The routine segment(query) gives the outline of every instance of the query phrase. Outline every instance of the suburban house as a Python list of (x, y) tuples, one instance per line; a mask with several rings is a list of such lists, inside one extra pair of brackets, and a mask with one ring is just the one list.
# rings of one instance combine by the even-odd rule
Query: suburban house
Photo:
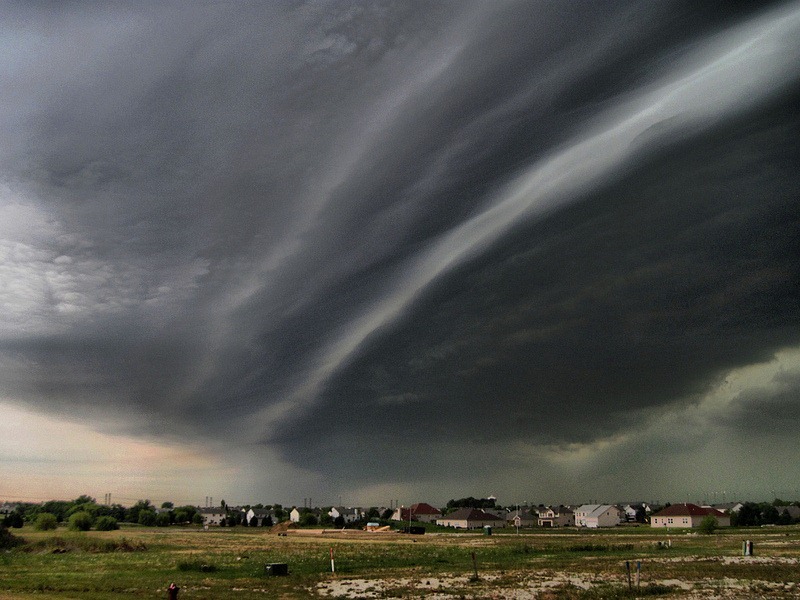
[(578, 507), (574, 512), (576, 526), (590, 528), (613, 527), (618, 525), (624, 517), (624, 513), (617, 507), (612, 505), (606, 505), (589, 504)]
[(275, 518), (273, 510), (267, 509), (255, 509), (251, 508), (244, 513), (243, 517), (247, 524), (251, 526), (261, 526), (278, 523), (276, 518)]
[(202, 516), (204, 525), (220, 525), (222, 521), (226, 518), (226, 510), (221, 507), (203, 507), (198, 510), (199, 514)]
[(333, 507), (328, 511), (328, 515), (334, 520), (341, 516), (343, 518), (345, 523), (352, 523), (362, 518), (362, 514), (360, 508), (346, 508), (341, 506), (339, 507)]
[(740, 502), (727, 502), (729, 503), (715, 504), (711, 506), (716, 509), (730, 514), (734, 513), (738, 513), (744, 505)]
[(631, 504), (626, 504), (622, 506), (622, 510), (624, 513), (625, 520), (629, 522), (638, 522), (636, 521), (644, 522), (644, 518), (651, 513), (651, 509), (646, 503), (635, 503)]
[(407, 508), (403, 507), (396, 508), (391, 517), (391, 520), (400, 521), (409, 521), (409, 520), (428, 523), (435, 523), (442, 515), (440, 510), (426, 503), (416, 503)]
[(562, 505), (557, 507), (544, 507), (539, 510), (537, 522), (540, 527), (558, 527), (571, 526), (575, 525), (575, 515), (572, 510)]
[(4, 517), (10, 514), (16, 510), (19, 504), (3, 503), (0, 507), (0, 516)]
[(712, 516), (716, 519), (719, 526), (730, 526), (730, 515), (712, 507), (701, 507), (697, 505), (689, 503), (683, 504), (675, 504), (665, 508), (651, 517), (651, 526), (662, 528), (688, 528), (699, 527), (703, 520), (708, 516)]
[(505, 519), (507, 527), (534, 527), (537, 523), (538, 515), (530, 510), (530, 509), (526, 507), (518, 510), (513, 510), (507, 513)]
[(436, 524), (446, 527), (450, 527), (464, 529), (472, 529), (486, 527), (502, 527), (505, 523), (504, 519), (479, 509), (469, 508), (465, 507), (442, 517), (436, 520)]

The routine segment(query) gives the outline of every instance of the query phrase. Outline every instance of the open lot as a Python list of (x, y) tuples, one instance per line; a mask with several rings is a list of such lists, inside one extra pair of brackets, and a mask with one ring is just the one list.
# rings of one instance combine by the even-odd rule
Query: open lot
[[(386, 597), (556, 599), (649, 597), (680, 598), (800, 598), (800, 528), (795, 526), (725, 531), (711, 535), (656, 531), (646, 528), (620, 528), (606, 532), (569, 531), (497, 532), (488, 537), (477, 533), (427, 534), (422, 536), (351, 531), (294, 530), (285, 535), (259, 529), (142, 528), (134, 527), (112, 532), (73, 533), (62, 530), (38, 532), (25, 528), (13, 532), (26, 540), (27, 545), (0, 554), (0, 599), (15, 598), (60, 599), (165, 598), (167, 585), (173, 580), (181, 587), (180, 598), (382, 598)], [(288, 576), (271, 576), (264, 571), (267, 563), (288, 563)], [(754, 556), (742, 557), (742, 542), (746, 539), (754, 541)], [(639, 587), (636, 583), (637, 562), (641, 565)], [(331, 548), (337, 572), (331, 573)], [(626, 563), (631, 567), (630, 585)]]

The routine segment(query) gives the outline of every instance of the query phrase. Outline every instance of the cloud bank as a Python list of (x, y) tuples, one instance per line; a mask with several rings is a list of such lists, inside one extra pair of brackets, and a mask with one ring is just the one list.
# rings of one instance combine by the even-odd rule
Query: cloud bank
[[(729, 454), (742, 457), (714, 486), (729, 488), (768, 462), (769, 451), (787, 450), (797, 436), (797, 420), (776, 417), (796, 410), (798, 327), (798, 101), (800, 94), (800, 4), (665, 3), (647, 7), (625, 1), (590, 8), (580, 3), (349, 3), (152, 5), (93, 7), (82, 5), (12, 5), (2, 27), (0, 182), (0, 399), (22, 410), (88, 423), (94, 430), (158, 444), (207, 444), (222, 461), (244, 466), (246, 484), (206, 478), (186, 495), (258, 495), (277, 500), (344, 495), (363, 503), (427, 494), (432, 501), (483, 493), (559, 501), (701, 493), (708, 473), (680, 479), (688, 464), (709, 464)], [(747, 493), (790, 488), (799, 475), (787, 467)], [(658, 463), (657, 475), (631, 483), (627, 468), (649, 472)], [(744, 381), (735, 393), (722, 385), (733, 373)], [(763, 437), (762, 450), (746, 450), (751, 436)], [(772, 373), (766, 384), (753, 373)]]

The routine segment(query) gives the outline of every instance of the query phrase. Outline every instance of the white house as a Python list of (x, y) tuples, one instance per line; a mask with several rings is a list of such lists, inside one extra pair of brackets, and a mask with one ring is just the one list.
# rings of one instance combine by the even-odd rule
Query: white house
[(274, 525), (277, 521), (274, 515), (274, 511), (267, 509), (255, 509), (251, 508), (244, 513), (244, 518), (249, 526), (263, 526), (267, 521), (267, 525), (271, 521)]
[(575, 519), (575, 525), (579, 527), (595, 528), (606, 527), (613, 527), (618, 525), (623, 517), (619, 508), (612, 505), (598, 505), (591, 504), (587, 505), (582, 505), (574, 511)]
[(202, 516), (204, 525), (220, 525), (222, 521), (226, 518), (226, 511), (221, 507), (205, 507), (199, 509), (198, 513)]
[(341, 516), (344, 520), (345, 523), (352, 523), (359, 520), (361, 517), (361, 510), (358, 508), (346, 508), (341, 506), (339, 507), (333, 507), (328, 511), (328, 515), (334, 520)]

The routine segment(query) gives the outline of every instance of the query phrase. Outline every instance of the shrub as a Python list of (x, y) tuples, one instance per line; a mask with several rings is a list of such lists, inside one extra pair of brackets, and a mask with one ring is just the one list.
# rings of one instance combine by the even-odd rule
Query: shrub
[(156, 526), (161, 527), (166, 527), (170, 525), (170, 517), (168, 513), (159, 513), (156, 517), (155, 522)]
[(145, 526), (154, 526), (156, 523), (156, 513), (151, 510), (141, 510), (138, 515), (138, 523)]
[(93, 522), (91, 514), (82, 510), (81, 512), (77, 512), (70, 516), (69, 521), (69, 529), (76, 531), (88, 531), (92, 526)]
[(0, 549), (5, 550), (18, 546), (24, 543), (24, 540), (21, 538), (12, 534), (5, 526), (0, 524)]
[(57, 518), (54, 514), (45, 512), (39, 514), (36, 519), (35, 524), (35, 528), (40, 531), (53, 530), (57, 528), (58, 524)]
[(108, 516), (103, 516), (98, 518), (95, 524), (95, 529), (99, 531), (110, 531), (120, 529), (117, 521), (114, 517)]
[(716, 518), (712, 515), (708, 515), (703, 518), (699, 527), (700, 533), (707, 534), (711, 534), (715, 531), (718, 526), (718, 522)]

